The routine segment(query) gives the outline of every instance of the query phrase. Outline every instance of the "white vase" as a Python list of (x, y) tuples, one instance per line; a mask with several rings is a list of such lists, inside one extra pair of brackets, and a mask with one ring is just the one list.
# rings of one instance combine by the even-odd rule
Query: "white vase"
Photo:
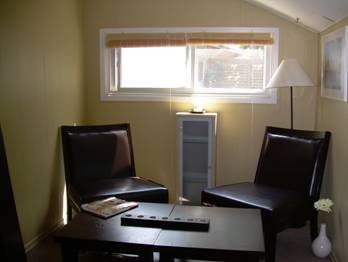
[(312, 246), (312, 250), (315, 256), (323, 258), (328, 256), (330, 254), (332, 247), (330, 240), (327, 238), (326, 231), (326, 224), (321, 224), (320, 228), (320, 232), (317, 238), (313, 241)]

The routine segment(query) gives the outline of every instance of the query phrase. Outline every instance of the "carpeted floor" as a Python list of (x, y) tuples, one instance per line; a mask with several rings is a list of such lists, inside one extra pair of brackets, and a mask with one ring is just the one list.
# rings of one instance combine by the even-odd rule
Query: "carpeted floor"
[[(316, 258), (311, 251), (311, 243), (309, 235), (309, 229), (305, 227), (300, 229), (290, 229), (278, 234), (278, 240), (276, 260), (278, 262), (329, 262), (330, 258)], [(61, 262), (60, 247), (58, 244), (54, 243), (51, 237), (49, 237), (28, 253), (28, 262)], [(115, 262), (119, 260), (116, 257), (108, 255), (102, 255), (88, 252), (81, 254), (80, 258), (81, 262)], [(159, 261), (156, 255), (155, 256), (155, 261)], [(178, 262), (183, 260), (175, 260)], [(131, 261), (134, 259), (128, 259)]]

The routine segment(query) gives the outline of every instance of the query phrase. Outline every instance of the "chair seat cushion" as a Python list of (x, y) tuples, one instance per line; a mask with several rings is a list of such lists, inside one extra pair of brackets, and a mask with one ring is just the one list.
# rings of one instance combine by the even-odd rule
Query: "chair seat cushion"
[(138, 177), (130, 177), (126, 178), (117, 178), (103, 179), (92, 181), (85, 182), (81, 184), (74, 188), (80, 199), (73, 199), (79, 202), (78, 204), (89, 202), (97, 199), (101, 199), (114, 196), (120, 198), (130, 201), (152, 202), (163, 203), (168, 203), (168, 190), (162, 185), (146, 179)]
[(281, 217), (285, 217), (296, 212), (300, 212), (301, 216), (306, 215), (302, 213), (307, 211), (310, 204), (310, 199), (307, 197), (302, 195), (297, 192), (268, 186), (260, 184), (248, 183), (236, 183), (238, 184), (226, 185), (209, 189), (205, 189), (202, 193), (202, 202), (218, 206), (233, 207), (239, 207), (258, 208), (268, 212), (274, 216)]

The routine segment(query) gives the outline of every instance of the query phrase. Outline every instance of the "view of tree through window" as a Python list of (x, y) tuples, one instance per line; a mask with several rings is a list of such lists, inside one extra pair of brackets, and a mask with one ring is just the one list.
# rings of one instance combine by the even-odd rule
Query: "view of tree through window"
[(224, 45), (218, 46), (195, 47), (195, 68), (196, 72), (195, 77), (195, 85), (200, 88), (241, 88), (262, 89), (264, 81), (264, 73), (265, 53), (264, 46), (236, 45)]

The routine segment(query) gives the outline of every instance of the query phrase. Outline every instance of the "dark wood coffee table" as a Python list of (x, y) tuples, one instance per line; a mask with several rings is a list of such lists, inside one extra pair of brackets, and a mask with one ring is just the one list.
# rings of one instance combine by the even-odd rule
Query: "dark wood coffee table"
[(210, 219), (209, 232), (200, 232), (177, 230), (165, 230), (158, 228), (137, 227), (121, 225), (120, 215), (105, 220), (83, 213), (79, 214), (67, 225), (55, 233), (55, 241), (61, 243), (63, 262), (78, 261), (78, 250), (95, 250), (134, 254), (139, 255), (142, 261), (153, 261), (153, 252), (160, 252), (161, 261), (169, 261), (175, 258), (227, 261), (256, 261), (264, 255), (264, 243), (262, 229), (260, 210), (250, 209), (220, 208), (214, 207), (183, 206), (168, 204), (140, 203), (138, 208), (128, 211), (130, 213), (161, 216), (182, 217), (204, 217)]
[(250, 261), (257, 261), (264, 253), (264, 244), (261, 220), (261, 216), (259, 210), (251, 209), (224, 208), (214, 207), (182, 206), (175, 206), (170, 216), (173, 217), (189, 216), (198, 217), (206, 217), (210, 219), (210, 223), (209, 232), (175, 231), (177, 230), (162, 230), (158, 238), (155, 243), (156, 247), (156, 251), (160, 252), (162, 260), (167, 260), (167, 258), (179, 258), (208, 260), (233, 261)]

